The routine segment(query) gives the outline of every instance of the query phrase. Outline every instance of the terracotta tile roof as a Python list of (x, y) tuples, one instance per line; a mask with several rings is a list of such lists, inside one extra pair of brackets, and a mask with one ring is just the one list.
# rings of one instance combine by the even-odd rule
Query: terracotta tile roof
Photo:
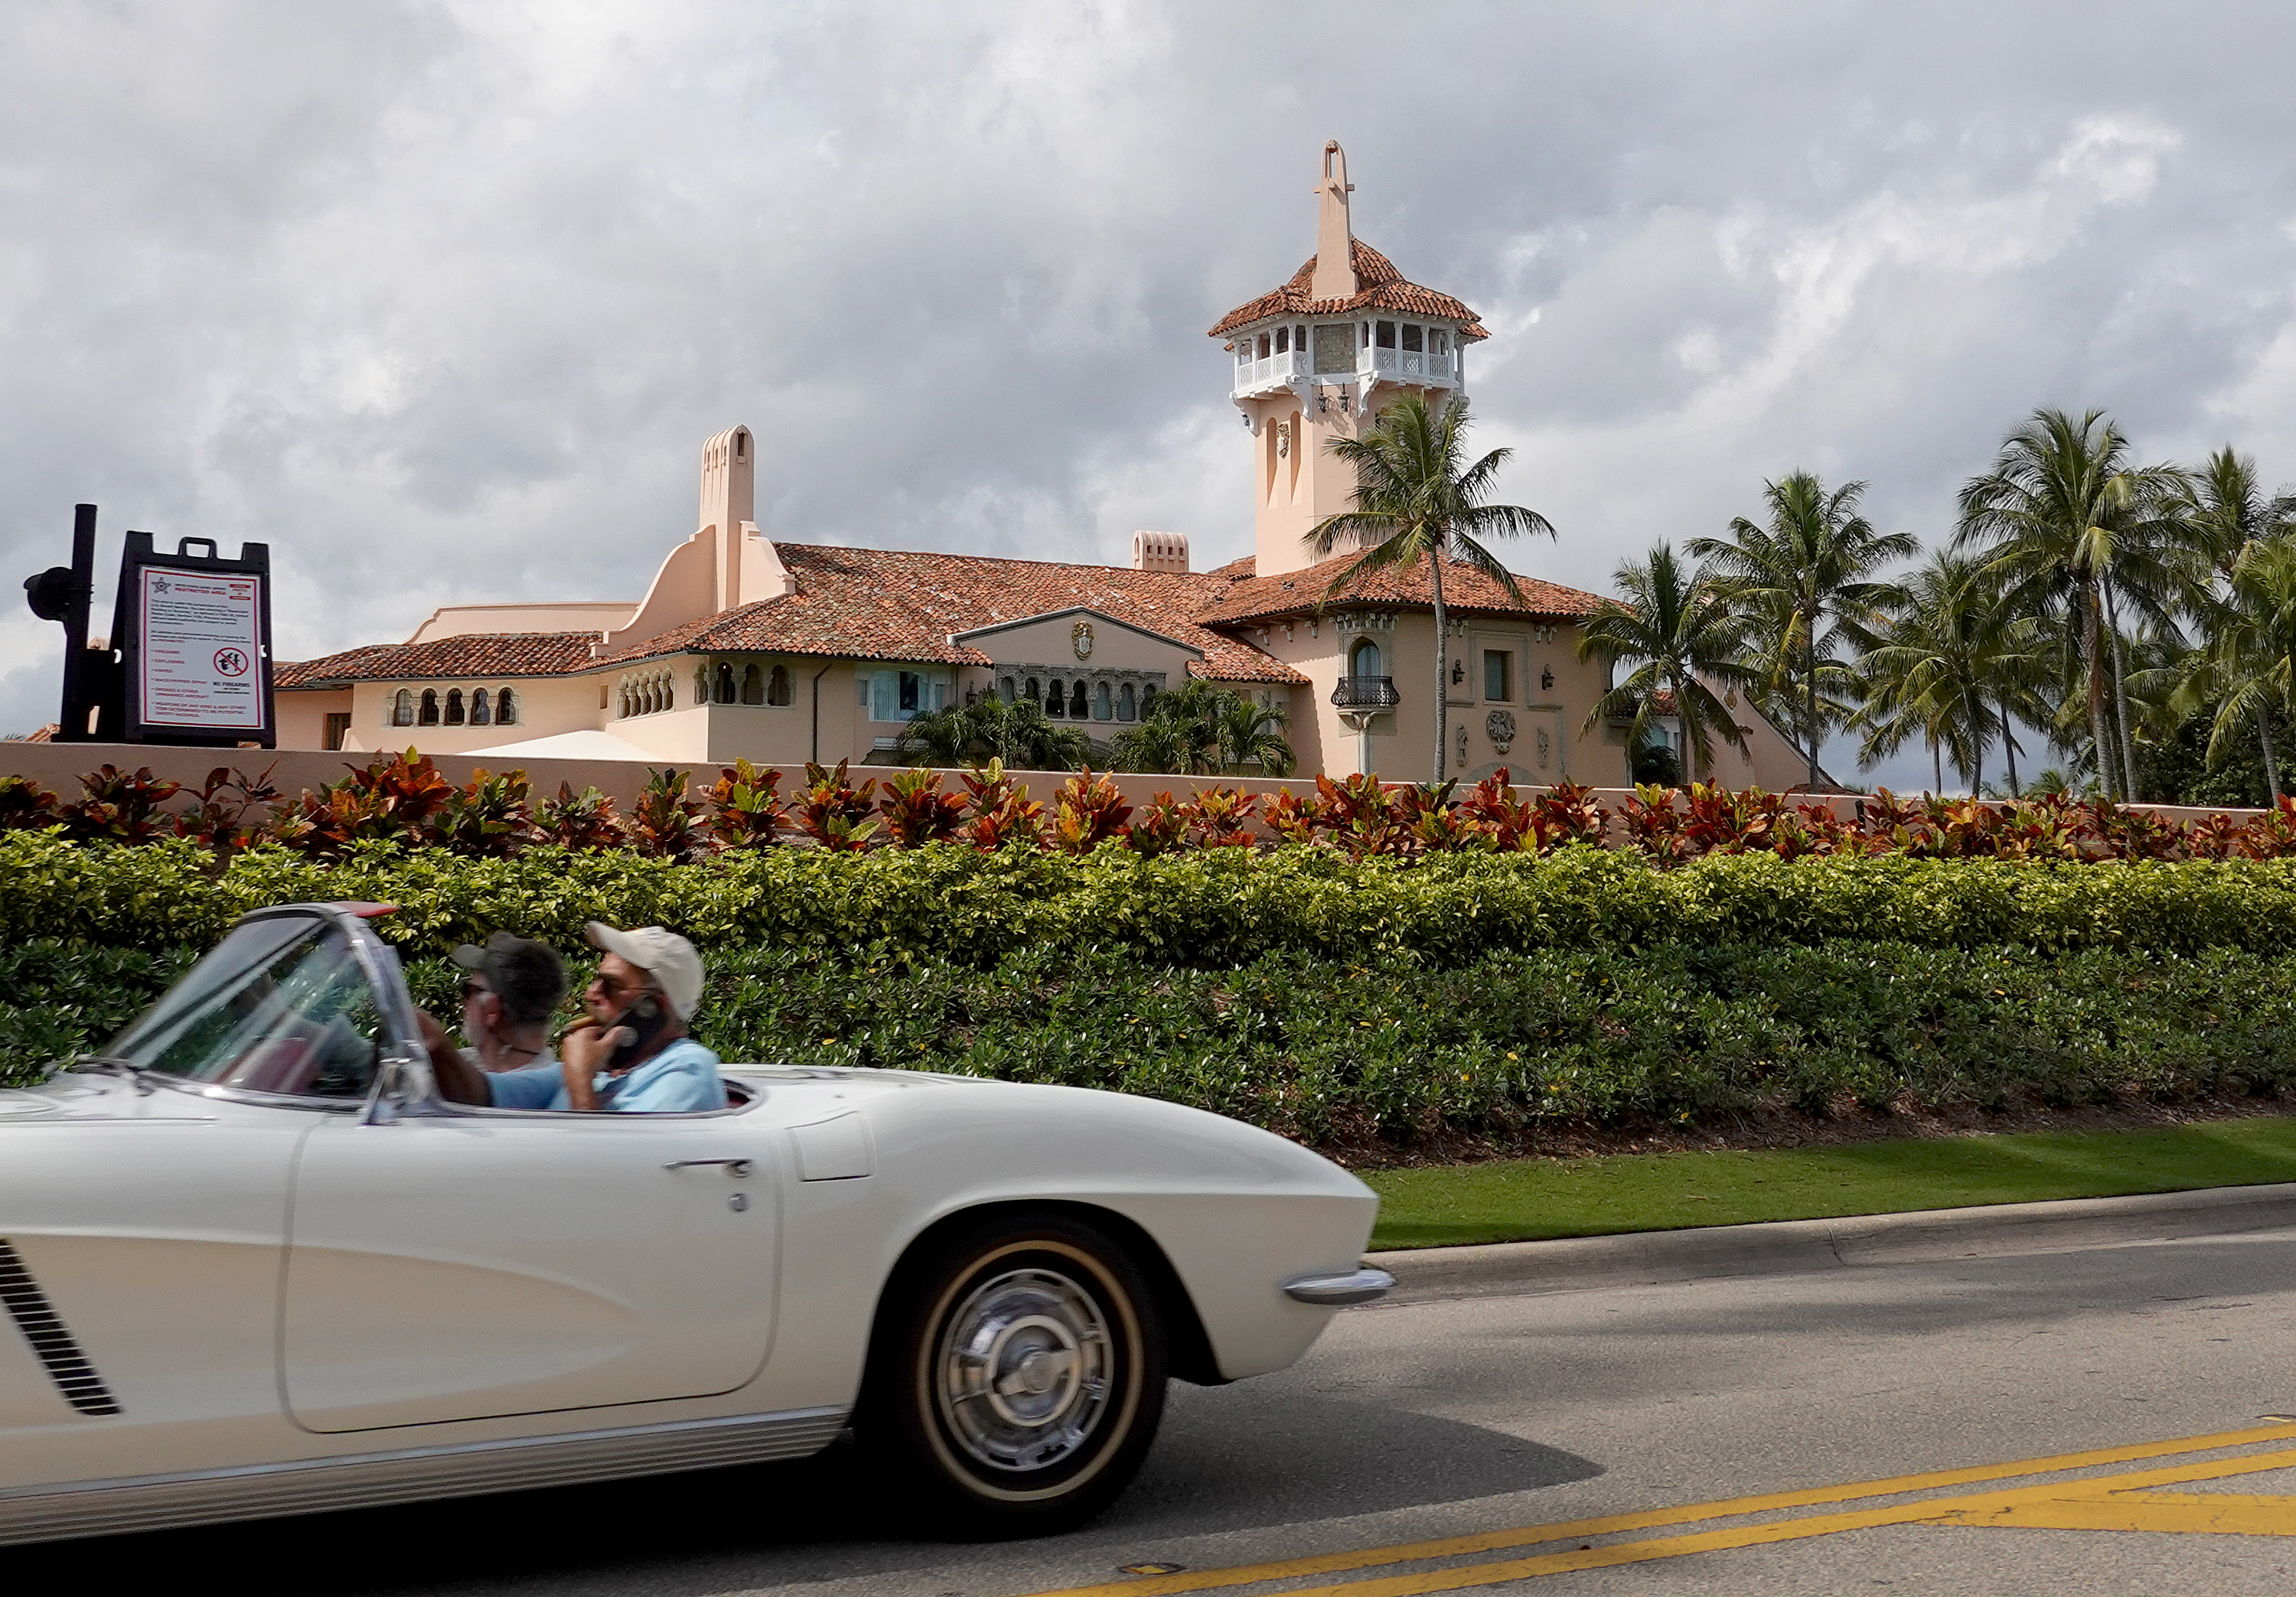
[[(1348, 603), (1373, 603), (1432, 608), (1432, 584), (1423, 563), (1407, 570), (1390, 569), (1369, 574), (1327, 598), (1328, 584), (1343, 566), (1336, 561), (1324, 567), (1263, 578), (1248, 576), (1234, 583), (1226, 594), (1195, 618), (1205, 626), (1230, 626)], [(1446, 608), (1460, 613), (1568, 618), (1590, 614), (1603, 601), (1601, 596), (1520, 575), (1516, 581), (1528, 604), (1517, 604), (1496, 582), (1476, 569), (1456, 561), (1445, 562)]]
[(1460, 323), (1460, 337), (1472, 341), (1488, 337), (1476, 313), (1455, 298), (1408, 283), (1384, 256), (1356, 239), (1349, 253), (1359, 291), (1349, 298), (1316, 300), (1309, 296), (1316, 258), (1311, 257), (1285, 285), (1232, 310), (1210, 331), (1210, 337), (1223, 338), (1233, 331), (1264, 319), (1285, 315), (1332, 315), (1374, 308)]
[(776, 542), (775, 549), (798, 582), (798, 590), (679, 627), (596, 662), (610, 667), (675, 653), (758, 651), (827, 657), (988, 665), (989, 657), (969, 646), (949, 643), (951, 635), (1081, 605), (1201, 650), (1205, 659), (1189, 665), (1190, 674), (1223, 680), (1301, 684), (1305, 676), (1243, 642), (1201, 626), (1198, 614), (1226, 597), (1232, 581), (1221, 573), (1181, 573), (926, 553), (820, 546)]
[(590, 647), (600, 635), (595, 630), (521, 634), (474, 634), (411, 643), (368, 645), (309, 661), (275, 663), (272, 679), (276, 689), (316, 689), (359, 681), (560, 676), (579, 672), (591, 667)]

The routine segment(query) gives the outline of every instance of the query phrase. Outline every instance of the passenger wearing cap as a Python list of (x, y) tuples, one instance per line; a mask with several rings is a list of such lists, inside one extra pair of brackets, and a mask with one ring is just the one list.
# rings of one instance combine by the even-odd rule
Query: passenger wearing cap
[(472, 1043), (465, 1055), (488, 1073), (558, 1062), (549, 1045), (549, 1025), (566, 990), (566, 974), (557, 953), (544, 944), (497, 930), (482, 946), (466, 944), (455, 948), (452, 957), (464, 970), (461, 1033)]
[(686, 1028), (702, 995), (704, 967), (690, 941), (659, 926), (621, 930), (594, 921), (587, 924), (588, 940), (603, 952), (599, 970), (583, 995), (588, 1016), (561, 1038), (559, 1061), (485, 1077), (489, 1102), (496, 1108), (567, 1111), (693, 1112), (725, 1108), (727, 1102), (717, 1054), (688, 1036)]

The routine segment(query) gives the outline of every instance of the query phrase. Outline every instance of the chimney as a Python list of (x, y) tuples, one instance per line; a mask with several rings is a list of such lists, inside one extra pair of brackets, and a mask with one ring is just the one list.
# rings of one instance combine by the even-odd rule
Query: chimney
[(1135, 532), (1133, 542), (1132, 567), (1135, 570), (1185, 573), (1190, 569), (1188, 540), (1185, 535), (1160, 531), (1143, 530)]

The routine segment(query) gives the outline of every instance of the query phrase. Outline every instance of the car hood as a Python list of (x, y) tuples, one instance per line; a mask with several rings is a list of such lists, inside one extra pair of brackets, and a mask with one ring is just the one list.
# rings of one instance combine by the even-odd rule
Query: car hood
[(48, 1118), (114, 1118), (133, 1112), (133, 1102), (141, 1097), (125, 1080), (63, 1071), (37, 1086), (0, 1090), (0, 1126)]

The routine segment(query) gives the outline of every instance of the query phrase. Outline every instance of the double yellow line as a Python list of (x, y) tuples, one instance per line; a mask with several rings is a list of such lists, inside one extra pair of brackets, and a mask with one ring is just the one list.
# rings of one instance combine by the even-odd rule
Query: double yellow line
[[(1979, 1494), (1936, 1496), (1841, 1512), (1771, 1519), (1673, 1536), (1580, 1546), (1519, 1557), (1286, 1589), (1283, 1597), (1414, 1597), (1553, 1574), (1795, 1540), (1880, 1526), (1913, 1524), (2296, 1535), (2296, 1498), (2153, 1493), (2150, 1487), (2296, 1467), (2296, 1447), (2141, 1471), (2053, 1482)], [(1730, 1519), (2151, 1460), (2223, 1451), (2291, 1437), (2286, 1423), (2238, 1431), (1484, 1533), (1223, 1568), (1149, 1577), (1038, 1593), (1036, 1597), (1156, 1597), (1464, 1558), (1494, 1552), (1611, 1536), (1631, 1531)]]

